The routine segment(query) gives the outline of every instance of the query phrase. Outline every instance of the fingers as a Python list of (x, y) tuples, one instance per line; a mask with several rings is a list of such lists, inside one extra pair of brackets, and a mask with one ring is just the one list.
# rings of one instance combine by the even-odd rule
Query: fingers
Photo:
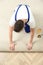
[(31, 50), (32, 48), (32, 44), (28, 44), (27, 47), (28, 50)]
[(15, 44), (10, 44), (10, 50), (15, 50)]

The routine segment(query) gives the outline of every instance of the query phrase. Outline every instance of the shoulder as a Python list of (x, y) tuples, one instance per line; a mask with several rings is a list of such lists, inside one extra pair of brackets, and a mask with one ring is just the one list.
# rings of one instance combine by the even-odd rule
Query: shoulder
[(17, 11), (18, 7), (23, 5), (21, 4), (19, 4), (19, 6), (18, 4), (14, 10), (14, 12)]

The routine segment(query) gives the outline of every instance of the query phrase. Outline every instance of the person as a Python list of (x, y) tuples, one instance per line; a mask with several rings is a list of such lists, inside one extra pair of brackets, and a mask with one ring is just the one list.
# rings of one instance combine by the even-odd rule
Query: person
[(29, 49), (32, 49), (32, 45), (34, 44), (32, 44), (34, 36), (35, 26), (35, 21), (32, 13), (29, 5), (21, 4), (16, 7), (12, 16), (9, 23), (9, 39), (10, 45), (10, 49), (13, 50), (15, 49), (15, 43), (14, 45), (15, 41), (14, 43), (12, 39), (13, 37), (13, 31), (17, 32), (18, 34), (21, 30), (22, 32), (23, 27), (26, 33), (30, 33), (31, 34), (30, 37), (30, 41), (26, 43), (28, 43), (27, 48), (27, 49), (31, 50)]

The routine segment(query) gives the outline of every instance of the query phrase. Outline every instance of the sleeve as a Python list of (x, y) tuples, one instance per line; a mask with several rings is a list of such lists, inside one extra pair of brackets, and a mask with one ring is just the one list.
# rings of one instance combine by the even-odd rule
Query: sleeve
[(35, 28), (36, 26), (35, 20), (30, 8), (29, 6), (29, 10), (30, 16), (29, 23), (28, 23), (30, 26), (30, 28)]
[(15, 14), (19, 5), (15, 8), (13, 15), (12, 14), (11, 18), (9, 22), (9, 26), (12, 26), (10, 27), (14, 26), (15, 22), (16, 22), (15, 19)]
[(14, 12), (9, 22), (9, 26), (12, 26), (10, 27), (14, 26), (15, 22), (15, 12)]

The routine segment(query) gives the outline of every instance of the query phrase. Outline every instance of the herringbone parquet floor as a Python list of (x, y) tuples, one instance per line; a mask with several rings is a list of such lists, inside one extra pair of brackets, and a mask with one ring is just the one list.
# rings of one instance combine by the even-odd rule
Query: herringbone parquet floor
[(43, 65), (43, 53), (1, 53), (1, 55), (5, 55), (0, 58), (4, 59), (0, 62), (0, 65)]

